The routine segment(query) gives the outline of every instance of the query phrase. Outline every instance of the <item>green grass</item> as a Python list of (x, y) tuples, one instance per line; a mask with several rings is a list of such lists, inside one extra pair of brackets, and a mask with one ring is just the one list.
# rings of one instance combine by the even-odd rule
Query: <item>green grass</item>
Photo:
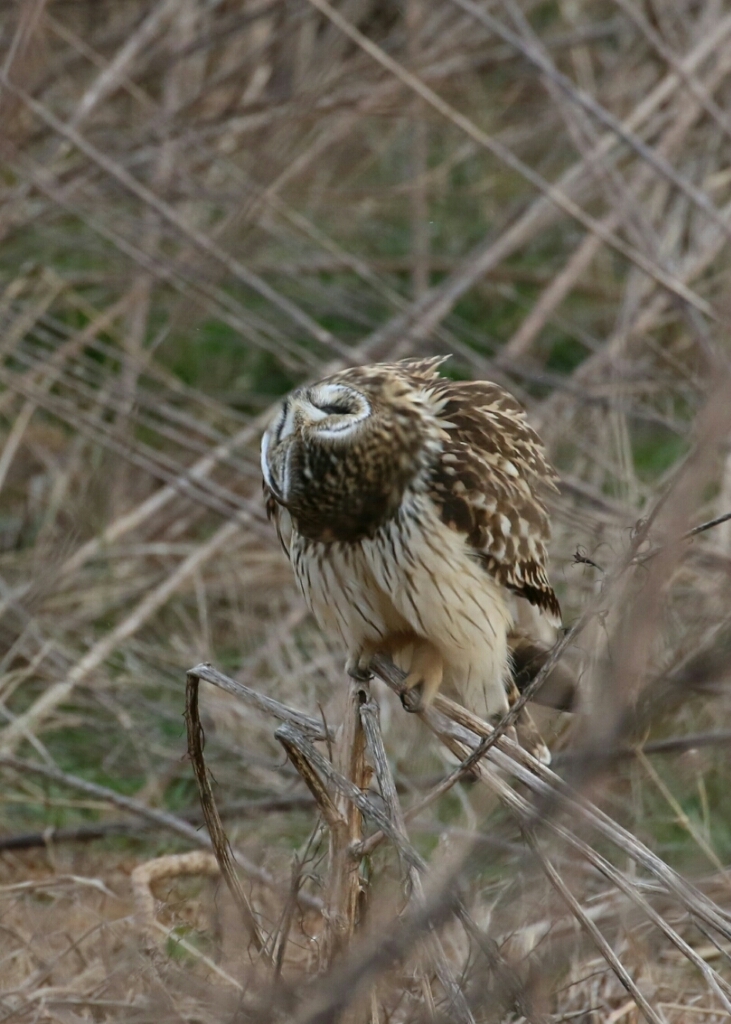
[(647, 483), (659, 478), (685, 455), (690, 447), (687, 439), (662, 428), (640, 428), (633, 436), (633, 461), (639, 477)]

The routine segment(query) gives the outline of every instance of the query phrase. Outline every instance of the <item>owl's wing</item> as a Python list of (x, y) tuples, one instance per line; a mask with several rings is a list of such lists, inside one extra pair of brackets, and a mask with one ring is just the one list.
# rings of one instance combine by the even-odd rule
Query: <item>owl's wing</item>
[(487, 382), (458, 383), (443, 380), (429, 389), (431, 401), (446, 435), (441, 454), (430, 478), (430, 493), (445, 524), (463, 535), (488, 572), (500, 583), (545, 612), (549, 617), (560, 622), (560, 606), (546, 574), (546, 544), (550, 536), (549, 516), (540, 492), (546, 488), (555, 489), (556, 474), (546, 459), (541, 440), (528, 423), (520, 403), (497, 385)]

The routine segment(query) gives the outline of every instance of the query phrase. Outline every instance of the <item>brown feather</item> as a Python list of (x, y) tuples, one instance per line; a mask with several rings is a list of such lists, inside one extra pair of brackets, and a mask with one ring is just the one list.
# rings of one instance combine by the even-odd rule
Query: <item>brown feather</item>
[(546, 574), (546, 544), (551, 534), (548, 513), (540, 492), (541, 488), (555, 488), (556, 473), (546, 458), (541, 440), (528, 423), (521, 405), (503, 389), (492, 382), (452, 382), (441, 379), (429, 390), (448, 439), (431, 474), (432, 495), (446, 525), (465, 533), (477, 557), (483, 560), (487, 571), (506, 587), (560, 622), (560, 606)]

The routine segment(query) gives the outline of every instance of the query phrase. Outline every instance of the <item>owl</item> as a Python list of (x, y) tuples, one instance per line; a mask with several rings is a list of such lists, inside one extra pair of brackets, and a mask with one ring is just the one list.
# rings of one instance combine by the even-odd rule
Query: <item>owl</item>
[(305, 600), (323, 630), (340, 638), (348, 654), (347, 671), (356, 676), (367, 674), (374, 654), (388, 654), (406, 673), (406, 686), (419, 688), (422, 704), (428, 704), (440, 687), (472, 711), (494, 722), (506, 712), (517, 694), (511, 669), (510, 640), (518, 602), (527, 601), (554, 624), (560, 621), (560, 607), (546, 573), (549, 520), (544, 497), (558, 479), (519, 402), (500, 386), (487, 381), (455, 382), (438, 375), (443, 358), (406, 360), (347, 369), (290, 393), (263, 437), (261, 454), (265, 499)]

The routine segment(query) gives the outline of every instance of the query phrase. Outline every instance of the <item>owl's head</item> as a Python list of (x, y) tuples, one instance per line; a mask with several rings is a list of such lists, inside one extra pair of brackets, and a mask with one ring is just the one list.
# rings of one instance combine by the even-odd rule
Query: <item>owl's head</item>
[(265, 486), (276, 501), (290, 511), (302, 533), (321, 539), (348, 539), (373, 534), (379, 524), (396, 510), (405, 489), (421, 468), (429, 447), (424, 434), (429, 417), (418, 381), (410, 381), (394, 366), (359, 367), (344, 371), (314, 385), (298, 389), (285, 399), (262, 440), (261, 461)]
[(281, 504), (288, 506), (297, 500), (297, 496), (307, 482), (308, 470), (303, 464), (303, 456), (308, 452), (332, 450), (332, 456), (328, 459), (334, 466), (337, 461), (337, 448), (353, 441), (373, 411), (371, 404), (364, 393), (342, 383), (324, 382), (296, 390), (285, 399), (277, 415), (263, 436), (261, 450), (261, 466), (266, 485)]

